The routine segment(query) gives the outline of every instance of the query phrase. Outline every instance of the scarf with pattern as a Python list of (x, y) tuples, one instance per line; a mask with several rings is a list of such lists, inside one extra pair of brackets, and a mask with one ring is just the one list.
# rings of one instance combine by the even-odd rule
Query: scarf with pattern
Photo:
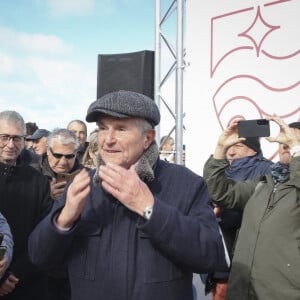
[(279, 162), (277, 162), (271, 166), (271, 173), (275, 186), (284, 181), (289, 175), (290, 174), (289, 165), (285, 165)]

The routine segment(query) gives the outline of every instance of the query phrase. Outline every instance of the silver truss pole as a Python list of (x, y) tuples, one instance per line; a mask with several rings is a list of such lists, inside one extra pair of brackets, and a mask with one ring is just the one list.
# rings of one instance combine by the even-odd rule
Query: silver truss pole
[[(160, 33), (160, 29), (161, 11), (160, 0), (156, 0), (155, 7), (155, 63), (154, 94), (154, 99), (160, 110), (161, 96), (160, 92), (161, 72), (161, 48)], [(156, 131), (156, 140), (158, 144), (159, 145), (161, 133), (160, 135), (160, 126), (157, 126)]]
[(175, 121), (176, 125), (175, 130), (175, 134), (176, 138), (175, 139), (176, 148), (175, 163), (182, 163), (183, 141), (183, 71), (184, 67), (183, 60), (183, 0), (177, 0), (177, 48), (176, 46), (177, 51), (177, 55), (176, 78), (176, 119)]
[[(184, 52), (184, 10), (185, 0), (174, 0), (167, 9), (163, 15), (162, 12), (162, 0), (156, 0), (155, 19), (155, 85), (154, 90), (155, 96), (155, 101), (160, 109), (161, 105), (165, 105), (170, 114), (173, 116), (175, 123), (171, 128), (170, 133), (175, 129), (175, 162), (182, 165), (183, 143), (183, 119), (184, 115), (183, 110), (183, 90)], [(171, 43), (162, 31), (162, 25), (166, 22), (168, 18), (175, 10), (177, 10), (176, 35), (176, 51), (173, 50)], [(161, 92), (161, 88), (165, 81), (169, 79), (170, 74), (175, 71), (176, 73), (174, 85), (175, 91), (175, 98), (168, 101), (162, 98)], [(162, 42), (164, 43), (171, 54), (174, 57), (175, 61), (169, 69), (166, 76), (161, 80), (162, 59), (161, 61), (162, 53)], [(175, 114), (167, 103), (170, 103), (171, 101), (175, 102)], [(159, 143), (160, 137), (160, 125), (157, 128), (157, 140)], [(164, 4), (167, 0), (163, 0)]]

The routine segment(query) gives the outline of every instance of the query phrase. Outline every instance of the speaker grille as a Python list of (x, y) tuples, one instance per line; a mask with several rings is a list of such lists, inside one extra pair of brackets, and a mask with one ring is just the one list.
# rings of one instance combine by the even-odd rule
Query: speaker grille
[(113, 91), (124, 90), (128, 90), (141, 93), (148, 96), (153, 99), (154, 97), (154, 51), (146, 50), (142, 51), (130, 53), (104, 55), (106, 54), (98, 54), (98, 61), (97, 84), (97, 98), (99, 98), (105, 94)]

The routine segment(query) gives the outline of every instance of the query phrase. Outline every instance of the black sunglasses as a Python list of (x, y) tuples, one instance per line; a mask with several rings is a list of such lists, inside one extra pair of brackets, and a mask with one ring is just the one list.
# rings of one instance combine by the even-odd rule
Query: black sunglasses
[(53, 152), (53, 150), (51, 147), (49, 148), (52, 155), (57, 159), (62, 159), (60, 158), (64, 157), (68, 160), (74, 158), (76, 154), (72, 153), (74, 154), (62, 154)]

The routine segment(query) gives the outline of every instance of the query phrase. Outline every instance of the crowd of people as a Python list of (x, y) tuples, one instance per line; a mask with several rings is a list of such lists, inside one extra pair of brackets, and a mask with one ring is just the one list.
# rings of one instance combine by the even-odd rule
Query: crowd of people
[[(5, 249), (0, 254), (0, 299), (19, 300), (79, 300), (94, 299), (117, 300), (194, 300), (193, 277), (199, 273), (204, 284), (203, 293), (210, 294), (213, 300), (300, 299), (300, 121), (287, 124), (278, 116), (272, 116), (267, 119), (279, 126), (279, 134), (265, 138), (279, 145), (279, 162), (274, 163), (263, 156), (259, 137), (238, 137), (238, 119), (233, 120), (218, 138), (215, 150), (204, 166), (203, 177), (193, 172), (182, 164), (176, 164), (174, 158), (174, 138), (168, 135), (163, 137), (158, 145), (155, 138), (155, 128), (160, 122), (160, 112), (154, 101), (144, 95), (129, 91), (116, 91), (103, 96), (89, 105), (85, 120), (72, 120), (64, 127), (51, 130), (40, 128), (33, 122), (25, 122), (21, 114), (15, 111), (0, 111), (0, 249)], [(97, 128), (88, 135), (86, 122), (96, 122)]]

